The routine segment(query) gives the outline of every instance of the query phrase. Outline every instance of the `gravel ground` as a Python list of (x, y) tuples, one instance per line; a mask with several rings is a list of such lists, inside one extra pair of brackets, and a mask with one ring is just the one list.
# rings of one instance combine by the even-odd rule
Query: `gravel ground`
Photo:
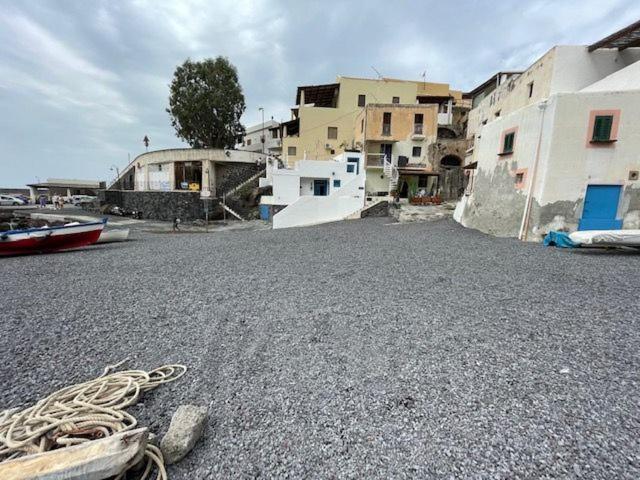
[(11, 407), (34, 401), (57, 388), (99, 375), (104, 366), (130, 356), (130, 367), (150, 369), (168, 362), (186, 363), (191, 369), (182, 380), (151, 392), (134, 412), (143, 423), (162, 435), (177, 405), (187, 402), (210, 406), (210, 420), (205, 437), (188, 457), (168, 470), (172, 479), (275, 477), (348, 478), (640, 478), (639, 312), (640, 256), (627, 253), (559, 250), (484, 235), (445, 220), (424, 224), (387, 225), (388, 219), (376, 218), (302, 229), (172, 235), (137, 232), (137, 241), (57, 254), (1, 259), (0, 335), (0, 407)]

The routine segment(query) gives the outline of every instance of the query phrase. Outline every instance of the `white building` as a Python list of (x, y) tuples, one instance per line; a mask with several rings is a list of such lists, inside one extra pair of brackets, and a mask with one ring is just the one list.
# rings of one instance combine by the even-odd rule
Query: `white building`
[(264, 137), (264, 153), (273, 155), (281, 153), (280, 124), (272, 119), (261, 123), (247, 128), (241, 144), (237, 145), (235, 149), (254, 152), (263, 152), (262, 141)]
[(639, 228), (640, 220), (640, 104), (640, 48), (633, 48), (640, 37), (640, 22), (590, 46), (555, 46), (523, 73), (511, 72), (503, 77), (489, 93), (485, 90), (477, 91), (485, 98), (474, 98), (474, 109), (469, 113), (468, 135), (473, 145), (466, 160), (469, 177), (467, 189), (458, 206), (454, 217), (465, 226), (500, 236), (510, 236), (539, 241), (549, 230)]
[(305, 226), (343, 220), (359, 212), (365, 205), (365, 191), (366, 171), (364, 167), (363, 154), (358, 152), (345, 152), (335, 157), (333, 161), (299, 160), (292, 169), (278, 167), (278, 162), (273, 159), (268, 160), (266, 176), (260, 180), (260, 187), (271, 185), (274, 193), (270, 196), (261, 196), (261, 207), (272, 209), (273, 229), (300, 226)]

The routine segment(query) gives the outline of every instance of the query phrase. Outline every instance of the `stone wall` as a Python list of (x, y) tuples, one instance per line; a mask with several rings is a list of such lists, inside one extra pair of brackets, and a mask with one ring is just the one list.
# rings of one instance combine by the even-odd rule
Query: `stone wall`
[[(200, 196), (200, 192), (167, 192), (145, 191), (127, 191), (107, 190), (99, 193), (101, 204), (117, 205), (128, 210), (135, 210), (141, 213), (142, 218), (166, 221), (171, 221), (176, 217), (184, 221), (189, 221), (205, 218), (205, 210), (204, 203)], [(210, 200), (210, 219), (222, 218), (221, 211), (216, 200)]]
[(243, 163), (226, 164), (216, 163), (216, 195), (220, 197), (224, 194), (245, 181), (252, 176), (256, 174), (264, 168), (255, 164)]

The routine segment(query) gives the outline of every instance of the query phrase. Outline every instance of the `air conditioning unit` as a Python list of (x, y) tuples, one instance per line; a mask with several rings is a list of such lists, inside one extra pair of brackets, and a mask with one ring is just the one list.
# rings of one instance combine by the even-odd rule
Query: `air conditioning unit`
[(325, 149), (329, 150), (333, 148), (332, 147), (330, 143), (326, 143), (325, 145)]

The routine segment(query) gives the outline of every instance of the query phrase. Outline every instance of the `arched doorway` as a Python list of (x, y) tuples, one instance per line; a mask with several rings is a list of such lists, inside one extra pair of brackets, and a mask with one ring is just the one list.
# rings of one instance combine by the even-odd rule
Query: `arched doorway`
[(459, 157), (455, 155), (445, 155), (440, 161), (440, 165), (444, 168), (454, 168), (458, 167), (458, 168), (462, 166), (462, 159)]
[(443, 199), (448, 200), (454, 200), (460, 197), (464, 190), (464, 176), (462, 168), (462, 159), (456, 155), (449, 154), (442, 157), (440, 161), (442, 185), (441, 192)]

